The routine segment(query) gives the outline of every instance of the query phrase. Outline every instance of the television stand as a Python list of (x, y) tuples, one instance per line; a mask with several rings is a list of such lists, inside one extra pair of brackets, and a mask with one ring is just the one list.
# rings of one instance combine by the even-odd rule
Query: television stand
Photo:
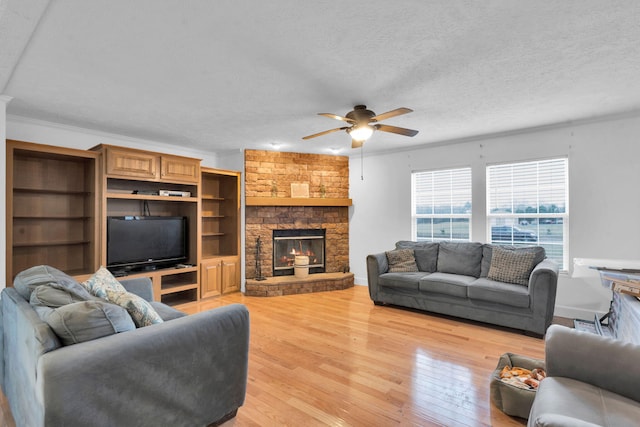
[(146, 277), (152, 280), (154, 299), (173, 306), (198, 300), (198, 292), (199, 288), (198, 281), (198, 267), (195, 266), (191, 267), (178, 268), (172, 267), (164, 268), (159, 266), (152, 270), (147, 270), (131, 271), (127, 272), (127, 278), (133, 278)]

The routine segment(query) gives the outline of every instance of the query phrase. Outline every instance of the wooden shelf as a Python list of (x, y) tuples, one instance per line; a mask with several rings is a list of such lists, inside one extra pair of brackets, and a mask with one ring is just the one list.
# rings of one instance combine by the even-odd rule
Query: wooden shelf
[(245, 202), (246, 206), (325, 206), (329, 207), (342, 206), (351, 206), (353, 201), (349, 198), (288, 198), (266, 197), (246, 197)]
[(175, 284), (163, 285), (162, 289), (161, 290), (161, 295), (166, 295), (184, 291), (186, 290), (197, 289), (199, 285), (197, 283), (194, 283), (190, 284)]
[(87, 220), (93, 218), (86, 216), (14, 216), (13, 218), (17, 220)]
[(64, 190), (48, 189), (26, 188), (14, 188), (13, 191), (19, 193), (45, 194), (64, 195), (88, 195), (92, 193), (85, 191), (72, 191)]
[(91, 243), (87, 240), (71, 240), (73, 241), (47, 242), (40, 242), (18, 243), (14, 243), (12, 247), (36, 247), (57, 246), (62, 246), (79, 245)]
[(165, 196), (142, 194), (137, 194), (115, 193), (107, 193), (107, 199), (120, 199), (137, 200), (160, 201), (190, 202), (196, 202), (198, 201), (197, 197), (187, 197)]

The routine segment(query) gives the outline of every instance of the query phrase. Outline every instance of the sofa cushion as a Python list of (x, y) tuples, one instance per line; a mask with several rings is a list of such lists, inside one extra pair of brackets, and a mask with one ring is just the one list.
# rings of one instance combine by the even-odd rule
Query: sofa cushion
[(640, 415), (640, 402), (630, 399), (598, 387), (569, 378), (561, 377), (548, 377), (540, 383), (530, 414), (529, 426), (539, 427), (546, 426), (628, 426), (637, 425)]
[(26, 301), (30, 301), (30, 296), (34, 289), (41, 285), (49, 283), (57, 283), (59, 287), (77, 290), (79, 285), (77, 281), (65, 273), (53, 267), (46, 265), (39, 265), (30, 268), (19, 273), (15, 277), (13, 286), (16, 290)]
[(467, 298), (467, 286), (477, 279), (475, 277), (453, 274), (437, 272), (424, 277), (420, 280), (419, 287), (420, 291), (430, 292), (448, 295), (463, 298)]
[(398, 250), (387, 251), (386, 254), (389, 266), (389, 272), (417, 272), (418, 268), (416, 262), (413, 249), (396, 249)]
[(51, 282), (46, 284), (40, 285), (33, 290), (30, 297), (30, 304), (34, 306), (44, 306), (54, 308), (77, 302), (92, 300), (97, 299), (89, 293), (81, 285), (76, 284), (82, 291), (77, 293), (77, 289), (62, 288), (56, 283)]
[(379, 276), (379, 282), (380, 286), (391, 288), (400, 288), (405, 289), (418, 290), (420, 280), (428, 274), (423, 272), (405, 272), (401, 273), (384, 273)]
[(481, 270), (480, 277), (487, 277), (490, 267), (492, 258), (493, 250), (496, 247), (517, 252), (531, 252), (535, 253), (535, 265), (536, 265), (543, 261), (546, 256), (545, 249), (540, 246), (530, 246), (518, 247), (509, 245), (505, 245), (483, 244), (483, 255), (481, 265)]
[(467, 276), (479, 277), (481, 268), (480, 268), (482, 257), (482, 244), (478, 242), (452, 242), (447, 241), (440, 242), (439, 246), (437, 266), (437, 271), (444, 273), (459, 274)]
[(91, 294), (123, 307), (128, 311), (136, 326), (141, 327), (164, 322), (158, 314), (148, 302), (142, 298), (132, 293), (129, 293), (105, 267), (99, 267), (101, 268), (86, 281), (81, 284), (89, 290)]
[(536, 254), (531, 251), (515, 251), (497, 247), (493, 249), (491, 264), (487, 278), (496, 281), (521, 285), (528, 286), (530, 275), (536, 264)]
[(431, 242), (400, 241), (399, 241), (396, 244), (396, 249), (413, 249), (416, 262), (419, 271), (429, 272), (431, 273), (437, 271), (437, 261), (439, 244)]
[(479, 278), (469, 285), (467, 290), (467, 294), (470, 299), (475, 300), (491, 302), (511, 306), (524, 308), (529, 307), (530, 303), (529, 299), (528, 288), (518, 285), (494, 281), (486, 278)]
[(76, 302), (46, 311), (43, 316), (43, 320), (47, 323), (60, 339), (64, 345), (70, 345), (92, 340), (117, 333), (135, 329), (135, 324), (125, 309), (114, 304), (95, 300)]

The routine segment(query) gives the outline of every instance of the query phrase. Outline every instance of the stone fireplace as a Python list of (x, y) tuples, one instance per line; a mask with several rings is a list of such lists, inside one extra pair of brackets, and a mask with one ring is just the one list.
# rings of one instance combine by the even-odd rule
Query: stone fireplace
[[(353, 285), (353, 276), (344, 281), (343, 272), (349, 270), (349, 207), (351, 203), (349, 196), (349, 159), (345, 156), (277, 152), (257, 150), (245, 150), (245, 275), (248, 283), (257, 277), (257, 261), (259, 261), (261, 274), (268, 281), (257, 282), (255, 286), (268, 287), (270, 279), (289, 282), (294, 279), (290, 256), (285, 258), (286, 268), (278, 262), (282, 255), (275, 255), (277, 245), (287, 246), (283, 252), (308, 251), (306, 239), (290, 242), (286, 239), (275, 240), (276, 235), (288, 235), (293, 230), (324, 230), (324, 253), (320, 264), (324, 264), (324, 272), (310, 270), (309, 280), (316, 282), (321, 280), (340, 281), (339, 286)], [(301, 185), (308, 188), (308, 197), (292, 197), (292, 189)], [(288, 290), (280, 289), (276, 291), (266, 291), (266, 296), (287, 294)], [(322, 284), (324, 290), (332, 289), (333, 283)], [(257, 245), (258, 237), (260, 241), (260, 252), (258, 256)], [(306, 289), (315, 289), (320, 286), (314, 287), (300, 287)], [(323, 250), (313, 249), (314, 253)], [(288, 283), (290, 287), (299, 286)]]
[(273, 276), (293, 275), (297, 258), (303, 257), (309, 262), (303, 267), (308, 267), (310, 274), (325, 272), (325, 229), (288, 229), (286, 230), (273, 230), (273, 237), (272, 241), (273, 251)]

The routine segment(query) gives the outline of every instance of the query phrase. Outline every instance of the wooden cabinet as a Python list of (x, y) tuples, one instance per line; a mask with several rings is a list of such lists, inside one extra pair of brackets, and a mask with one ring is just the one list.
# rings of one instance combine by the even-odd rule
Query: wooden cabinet
[(130, 178), (134, 177), (155, 180), (159, 179), (159, 171), (160, 157), (158, 154), (109, 146), (109, 147), (104, 146), (102, 151), (105, 157), (105, 172), (107, 176)]
[(238, 256), (228, 256), (230, 257), (210, 258), (202, 261), (201, 266), (201, 298), (213, 297), (232, 292), (236, 292), (240, 290), (240, 261)]
[(91, 150), (103, 152), (105, 157), (105, 172), (108, 177), (116, 177), (128, 179), (143, 179), (156, 181), (198, 183), (200, 170), (200, 160), (191, 158), (156, 153), (107, 145), (99, 145)]
[(99, 214), (98, 157), (96, 153), (17, 141), (7, 140), (7, 189), (6, 284), (11, 285), (16, 274), (34, 265), (47, 264), (73, 275), (93, 273), (99, 265), (99, 225), (96, 220)]
[(203, 276), (201, 292), (203, 298), (240, 290), (240, 172), (206, 168), (202, 168), (201, 185), (201, 238), (202, 254), (201, 275)]
[(186, 158), (174, 156), (162, 155), (160, 159), (161, 173), (161, 180), (175, 182), (199, 182), (200, 166), (200, 160)]

